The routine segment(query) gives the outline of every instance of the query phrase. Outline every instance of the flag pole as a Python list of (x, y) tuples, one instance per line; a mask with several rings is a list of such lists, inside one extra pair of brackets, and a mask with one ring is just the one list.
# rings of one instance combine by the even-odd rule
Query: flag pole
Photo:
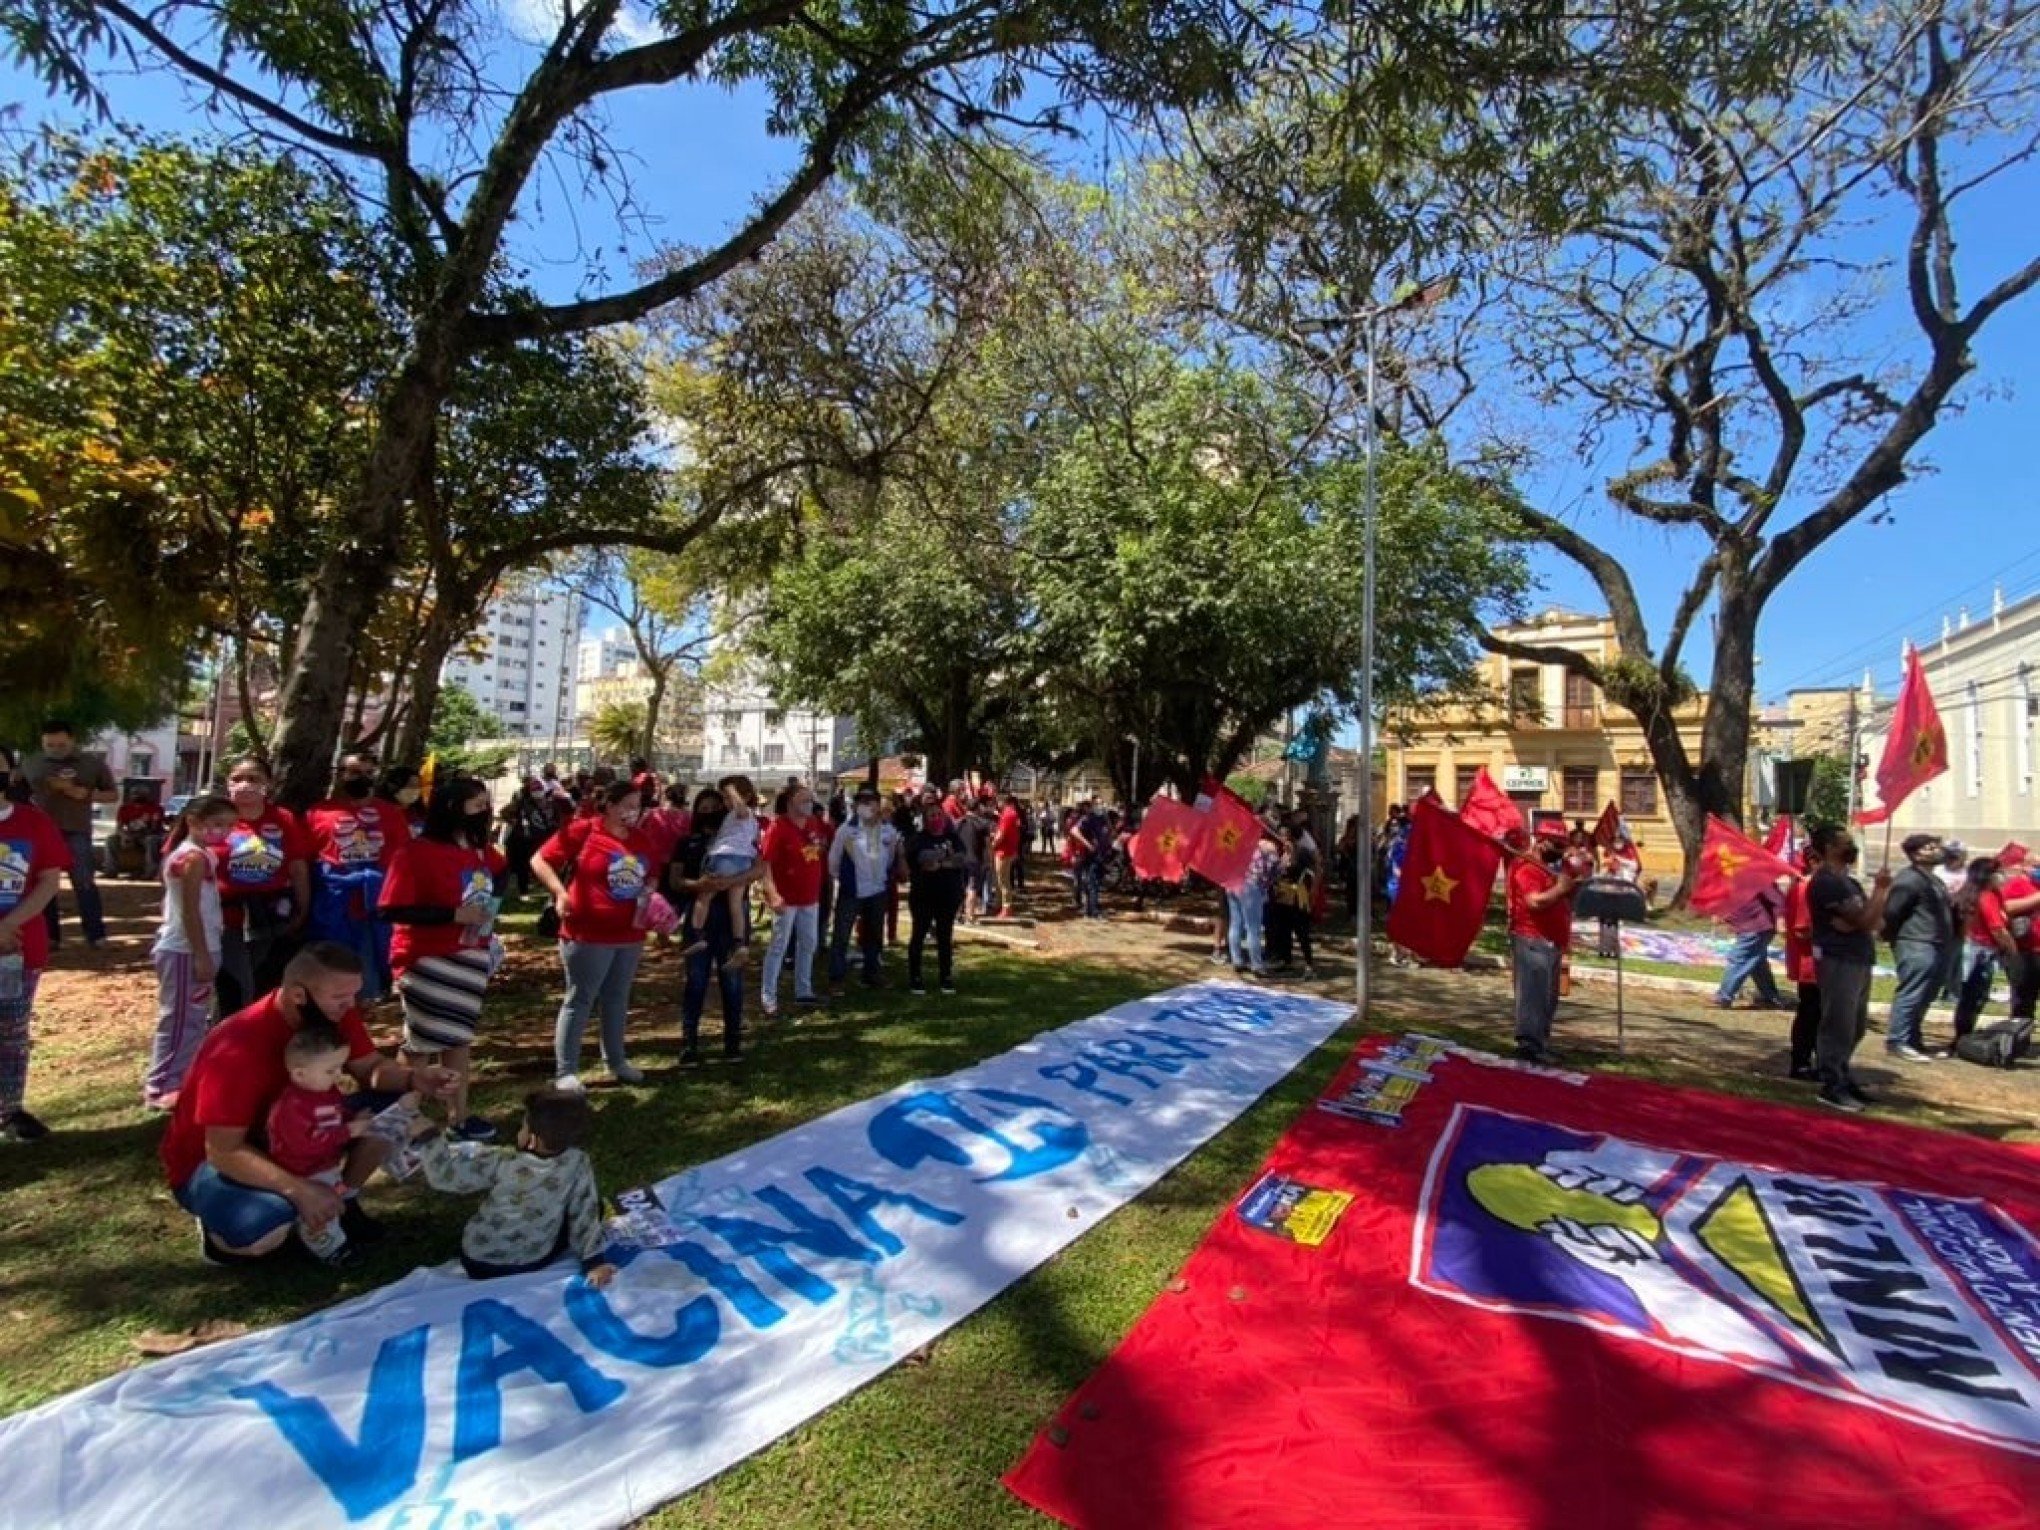
[(1377, 522), (1378, 518), (1375, 337), (1376, 313), (1370, 309), (1363, 317), (1363, 342), (1366, 352), (1365, 390), (1362, 619), (1359, 752), (1357, 793), (1360, 819), (1356, 858), (1357, 868), (1355, 975), (1356, 1017), (1364, 1022), (1369, 1018), (1369, 987), (1374, 859), (1373, 855), (1372, 784)]

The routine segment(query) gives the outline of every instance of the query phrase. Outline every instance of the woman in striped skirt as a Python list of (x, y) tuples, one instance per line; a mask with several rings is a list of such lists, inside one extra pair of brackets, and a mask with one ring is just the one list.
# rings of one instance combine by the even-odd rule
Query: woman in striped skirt
[(417, 1062), (438, 1062), (458, 1080), (449, 1095), (450, 1136), (487, 1142), (497, 1134), (491, 1122), (468, 1112), (469, 1061), (486, 987), (500, 957), (491, 935), (497, 904), (493, 887), (506, 862), (490, 842), (494, 816), (486, 787), (477, 780), (456, 776), (435, 786), (420, 836), (399, 847), (384, 881), (378, 917), (393, 926), (390, 960), (405, 1019), (404, 1050)]

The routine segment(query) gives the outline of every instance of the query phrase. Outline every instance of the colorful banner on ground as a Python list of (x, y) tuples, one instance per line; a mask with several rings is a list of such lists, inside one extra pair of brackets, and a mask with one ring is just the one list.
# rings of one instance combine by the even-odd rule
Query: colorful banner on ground
[(0, 1423), (0, 1458), (8, 1463), (0, 1526), (126, 1527), (160, 1521), (168, 1504), (216, 1524), (464, 1530), (624, 1525), (749, 1455), (917, 1350), (1149, 1186), (1238, 1115), (1338, 1027), (1350, 1009), (1307, 997), (1214, 983), (1167, 991), (1062, 1028), (938, 1081), (912, 1083), (628, 1196), (611, 1257), (622, 1267), (608, 1289), (594, 1289), (563, 1265), (536, 1275), (475, 1284), (446, 1269), (418, 1271), (382, 1291), (276, 1330), (146, 1366)]
[[(1056, 1417), (1006, 1481), (1022, 1499), (1074, 1526), (1293, 1527), (1765, 1527), (2005, 1530), (2032, 1525), (2040, 1477), (2040, 1150), (1628, 1080), (1542, 1070), (1415, 1037), (1367, 1041), (1317, 1106), (1307, 1111), (1132, 1333)], [(1312, 1238), (1270, 1235), (1271, 1183), (1287, 1191)]]

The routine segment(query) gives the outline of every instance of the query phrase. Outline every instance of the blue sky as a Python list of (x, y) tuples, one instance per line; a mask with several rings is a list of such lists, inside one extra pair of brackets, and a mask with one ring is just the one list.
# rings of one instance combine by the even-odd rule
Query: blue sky
[[(1934, 468), (1893, 495), (1879, 524), (1861, 519), (1808, 561), (1775, 598), (1760, 626), (1758, 694), (1768, 701), (1796, 686), (1854, 683), (1868, 667), (1887, 691), (1897, 681), (1901, 639), (1927, 640), (1965, 603), (1973, 614), (1988, 613), (1995, 582), (2010, 600), (2040, 592), (2040, 514), (2025, 486), (2034, 478), (2025, 426), (2040, 365), (2040, 295), (2002, 312), (1982, 335), (1960, 413), (1945, 415), (1927, 445)], [(588, 251), (600, 250), (605, 285), (627, 277), (655, 240), (706, 243), (728, 229), (792, 162), (789, 146), (765, 135), (759, 93), (699, 87), (638, 91), (619, 98), (610, 114), (612, 142), (625, 156), (644, 225), (623, 232), (605, 201), (588, 197), (557, 173), (541, 176), (516, 233), (518, 251), (542, 291), (564, 297), (585, 284)], [(1538, 503), (1566, 516), (1624, 559), (1658, 635), (1693, 563), (1695, 540), (1629, 521), (1601, 507), (1602, 464), (1582, 463), (1561, 450), (1523, 485)], [(2016, 174), (1985, 193), (1962, 233), (1961, 261), (1971, 295), (2031, 254), (2031, 191)], [(179, 87), (160, 75), (115, 80), (109, 88), (118, 116), (151, 128), (190, 130), (194, 117)], [(1589, 582), (1561, 559), (1540, 555), (1541, 602), (1599, 611), (1603, 604)], [(28, 119), (64, 110), (42, 102), (38, 83), (0, 64), (0, 100), (19, 100)], [(1908, 353), (1902, 315), (1887, 306), (1869, 328), (1870, 341), (1893, 357)], [(1704, 684), (1709, 646), (1703, 618), (1689, 647), (1688, 666)], [(1103, 165), (1104, 149), (1093, 145), (1070, 156), (1095, 171)], [(547, 0), (504, 0), (510, 13), (543, 6)]]

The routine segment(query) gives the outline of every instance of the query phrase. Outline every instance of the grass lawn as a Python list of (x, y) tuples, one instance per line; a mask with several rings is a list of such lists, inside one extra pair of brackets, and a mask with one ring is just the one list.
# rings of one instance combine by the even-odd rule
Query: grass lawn
[[(1044, 1523), (997, 1485), (1042, 1420), (1101, 1361), (1177, 1267), (1296, 1112), (1320, 1089), (1353, 1040), (1349, 1030), (1331, 1041), (1226, 1132), (1136, 1202), (911, 1361), (790, 1437), (647, 1521), (660, 1526), (994, 1526)], [(253, 1273), (201, 1265), (190, 1223), (163, 1190), (154, 1155), (162, 1125), (135, 1106), (136, 1061), (147, 1018), (78, 1026), (53, 1015), (41, 1025), (32, 1090), (35, 1106), (59, 1131), (48, 1144), (0, 1153), (0, 1411), (13, 1412), (132, 1364), (135, 1337), (227, 1318), (253, 1327), (283, 1322), (455, 1254), (466, 1204), (411, 1187), (372, 1189), (370, 1203), (392, 1235), (356, 1269), (339, 1276), (303, 1261)], [(765, 1034), (745, 1064), (678, 1070), (677, 962), (653, 964), (641, 982), (632, 1056), (651, 1076), (643, 1087), (595, 1088), (598, 1135), (592, 1151), (605, 1190), (616, 1191), (717, 1156), (913, 1078), (937, 1075), (1176, 980), (1118, 966), (1044, 961), (969, 946), (960, 961), (961, 996), (916, 998), (897, 988), (855, 997), (800, 1025)], [(490, 1006), (476, 1107), (507, 1124), (523, 1092), (549, 1078), (553, 963), (537, 953), (518, 955)]]

